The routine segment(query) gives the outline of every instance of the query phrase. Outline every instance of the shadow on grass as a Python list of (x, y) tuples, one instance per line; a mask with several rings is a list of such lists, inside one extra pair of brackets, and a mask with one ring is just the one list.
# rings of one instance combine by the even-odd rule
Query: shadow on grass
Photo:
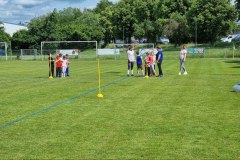
[(240, 60), (229, 60), (225, 61), (225, 63), (235, 63), (240, 64)]
[(230, 67), (233, 68), (240, 68), (240, 64), (239, 66)]
[(122, 72), (116, 72), (110, 71), (112, 72), (105, 72), (107, 73), (114, 74), (118, 74)]

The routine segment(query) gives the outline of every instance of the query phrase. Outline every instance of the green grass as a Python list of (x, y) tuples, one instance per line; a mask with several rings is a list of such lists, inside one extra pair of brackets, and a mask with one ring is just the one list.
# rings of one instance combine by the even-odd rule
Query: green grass
[[(0, 130), (0, 159), (240, 159), (240, 123), (240, 111), (239, 104), (240, 94), (232, 91), (232, 86), (240, 81), (240, 64), (239, 60), (224, 59), (188, 58), (186, 64), (189, 74), (185, 76), (178, 76), (178, 67), (179, 63), (177, 59), (166, 59), (163, 64), (164, 77), (161, 79), (152, 77), (148, 79), (137, 77), (126, 77), (127, 62), (120, 60), (116, 61), (112, 60), (101, 61), (102, 81), (104, 99), (96, 99), (98, 82), (97, 67), (96, 61), (71, 61), (70, 78), (48, 79), (48, 62), (32, 61), (13, 61), (7, 62), (1, 61), (0, 84), (1, 84), (0, 119)], [(18, 122), (4, 126), (5, 125), (18, 119)]]

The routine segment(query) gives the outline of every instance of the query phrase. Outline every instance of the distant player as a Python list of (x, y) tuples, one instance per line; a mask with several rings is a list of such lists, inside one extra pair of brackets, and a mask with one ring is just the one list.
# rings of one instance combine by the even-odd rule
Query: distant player
[(57, 55), (56, 66), (56, 77), (57, 77), (61, 78), (62, 74), (62, 60), (59, 55), (58, 57)]
[(184, 65), (184, 63), (186, 60), (187, 50), (185, 45), (182, 45), (182, 48), (180, 52), (180, 70), (179, 75), (181, 75), (183, 69), (184, 73), (182, 74), (187, 75), (187, 73), (186, 69)]
[(161, 47), (157, 46), (156, 48), (158, 52), (157, 52), (156, 56), (156, 60), (159, 72), (159, 77), (162, 77), (163, 75), (162, 68), (161, 64), (162, 66), (163, 56), (163, 52)]
[(142, 65), (142, 57), (138, 51), (137, 53), (136, 59), (137, 67), (137, 75), (139, 75), (139, 70), (141, 70), (142, 74), (143, 77), (144, 75), (144, 73)]
[(151, 65), (149, 59), (149, 54), (147, 51), (146, 56), (144, 59), (145, 65), (145, 76), (150, 76), (150, 67)]
[(67, 61), (66, 56), (63, 56), (62, 65), (62, 77), (66, 77)]
[(157, 76), (156, 75), (154, 64), (155, 62), (154, 61), (154, 56), (153, 58), (154, 54), (154, 51), (151, 51), (150, 55), (149, 53), (149, 58), (151, 71), (151, 75)]
[(69, 76), (69, 71), (70, 59), (68, 54), (66, 54), (67, 65), (66, 72), (66, 76)]
[(133, 46), (129, 46), (129, 50), (127, 51), (128, 57), (128, 69), (127, 74), (129, 77), (130, 71), (131, 68), (131, 76), (134, 76), (133, 70), (135, 60), (136, 62), (134, 52), (133, 48), (134, 50)]

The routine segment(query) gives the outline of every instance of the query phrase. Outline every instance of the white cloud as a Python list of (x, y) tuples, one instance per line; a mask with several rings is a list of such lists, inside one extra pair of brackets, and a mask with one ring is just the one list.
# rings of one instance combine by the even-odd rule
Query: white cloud
[(0, 6), (3, 6), (7, 4), (8, 2), (8, 0), (0, 0)]
[[(48, 13), (49, 12), (53, 11), (54, 8), (58, 9), (56, 10), (61, 10), (68, 7), (79, 8), (82, 10), (85, 8), (94, 8), (96, 5), (100, 0), (0, 0), (0, 7), (1, 5), (0, 12), (0, 20), (4, 22), (8, 22), (15, 23), (30, 21), (32, 18), (40, 16)], [(110, 0), (114, 3), (120, 1), (118, 0)]]

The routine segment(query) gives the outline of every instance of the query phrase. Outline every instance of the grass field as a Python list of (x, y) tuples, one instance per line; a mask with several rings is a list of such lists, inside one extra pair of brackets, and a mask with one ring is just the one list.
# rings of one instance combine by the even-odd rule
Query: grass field
[(0, 62), (1, 69), (0, 74), (1, 94), (0, 109), (0, 159), (240, 159), (240, 107), (240, 94), (232, 91), (232, 87), (240, 81), (240, 60), (223, 59), (189, 58), (185, 64), (189, 74), (185, 76), (178, 76), (178, 60), (168, 59), (164, 61), (163, 66), (164, 78), (154, 78), (126, 77), (127, 62), (122, 60), (115, 61), (111, 60), (101, 61), (102, 81), (104, 99), (96, 98), (98, 85), (96, 61), (71, 61), (70, 77), (48, 79), (48, 63), (37, 61), (22, 61)]

